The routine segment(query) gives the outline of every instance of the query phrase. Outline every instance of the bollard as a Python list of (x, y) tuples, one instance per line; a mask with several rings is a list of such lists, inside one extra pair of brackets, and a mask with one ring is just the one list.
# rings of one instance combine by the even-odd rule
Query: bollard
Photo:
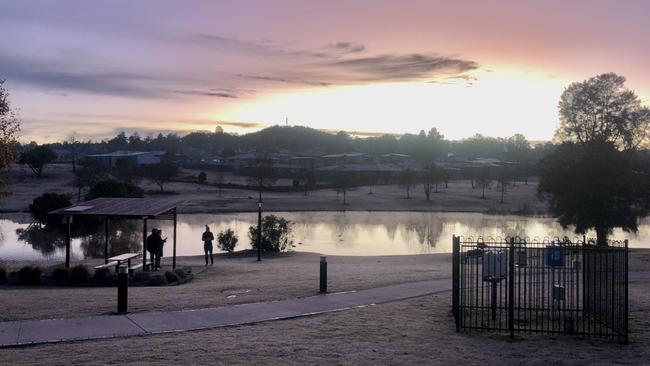
[(321, 256), (320, 259), (320, 293), (327, 293), (327, 257), (325, 256)]
[(117, 310), (117, 314), (126, 314), (128, 306), (128, 268), (125, 266), (119, 266), (118, 273), (118, 289)]

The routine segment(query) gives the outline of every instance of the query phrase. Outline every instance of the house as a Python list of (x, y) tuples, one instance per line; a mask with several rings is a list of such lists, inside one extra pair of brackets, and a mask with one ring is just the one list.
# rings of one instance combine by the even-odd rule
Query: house
[(117, 161), (126, 160), (138, 166), (158, 164), (161, 162), (161, 158), (167, 153), (164, 151), (116, 151), (109, 153), (95, 154), (87, 155), (86, 157), (97, 162), (107, 167), (115, 168)]

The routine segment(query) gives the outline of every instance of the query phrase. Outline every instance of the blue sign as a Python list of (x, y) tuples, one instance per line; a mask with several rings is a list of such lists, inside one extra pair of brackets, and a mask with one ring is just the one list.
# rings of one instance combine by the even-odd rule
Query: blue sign
[(557, 246), (547, 246), (545, 250), (545, 261), (547, 266), (556, 267), (560, 267), (564, 266), (564, 248)]

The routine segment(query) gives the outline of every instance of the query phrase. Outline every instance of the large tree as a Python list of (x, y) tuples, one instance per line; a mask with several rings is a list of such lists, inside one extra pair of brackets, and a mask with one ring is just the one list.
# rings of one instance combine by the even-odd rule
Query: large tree
[[(20, 124), (13, 109), (11, 108), (9, 100), (9, 95), (4, 87), (4, 80), (0, 80), (0, 171), (3, 171), (8, 165), (14, 161), (13, 149), (16, 142), (18, 133), (20, 129)], [(7, 195), (6, 185), (4, 181), (0, 178), (0, 196)]]
[(540, 182), (538, 188), (541, 197), (547, 200), (553, 213), (563, 227), (575, 226), (575, 232), (583, 234), (592, 228), (595, 232), (598, 245), (607, 245), (607, 237), (613, 228), (619, 227), (626, 231), (636, 232), (637, 228), (637, 218), (647, 215), (650, 205), (650, 171), (647, 160), (641, 159), (635, 151), (618, 151), (611, 142), (593, 141), (582, 145), (570, 142), (563, 143), (550, 155), (540, 162)]
[(570, 141), (582, 143), (593, 141), (606, 141), (611, 142), (621, 149), (635, 148), (643, 144), (647, 144), (648, 132), (650, 121), (650, 110), (642, 104), (636, 93), (624, 87), (625, 77), (612, 73), (605, 73), (581, 82), (573, 83), (566, 88), (561, 97), (559, 104), (560, 126), (556, 132), (556, 138), (562, 141)]
[(589, 230), (595, 230), (598, 245), (607, 245), (607, 236), (616, 226), (631, 232), (637, 231), (637, 219), (647, 214), (650, 207), (650, 170), (646, 159), (641, 158), (636, 148), (646, 143), (646, 136), (650, 122), (648, 107), (642, 106), (636, 94), (624, 87), (625, 78), (611, 73), (597, 76), (583, 82), (571, 84), (563, 93), (559, 106), (561, 124), (555, 136), (564, 142), (540, 162), (540, 183), (538, 187), (539, 195), (549, 202), (551, 210), (563, 227), (574, 225), (576, 233), (584, 233)]

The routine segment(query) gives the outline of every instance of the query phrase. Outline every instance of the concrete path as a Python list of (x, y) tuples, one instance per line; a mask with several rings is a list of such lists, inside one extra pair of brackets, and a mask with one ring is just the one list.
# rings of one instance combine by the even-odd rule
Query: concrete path
[(408, 283), (363, 290), (315, 296), (303, 298), (183, 311), (133, 313), (125, 315), (108, 315), (73, 318), (0, 322), (0, 347), (6, 347), (37, 344), (131, 336), (185, 331), (248, 324), (272, 320), (285, 319), (337, 311), (417, 297), (450, 290), (451, 286), (451, 279)]

